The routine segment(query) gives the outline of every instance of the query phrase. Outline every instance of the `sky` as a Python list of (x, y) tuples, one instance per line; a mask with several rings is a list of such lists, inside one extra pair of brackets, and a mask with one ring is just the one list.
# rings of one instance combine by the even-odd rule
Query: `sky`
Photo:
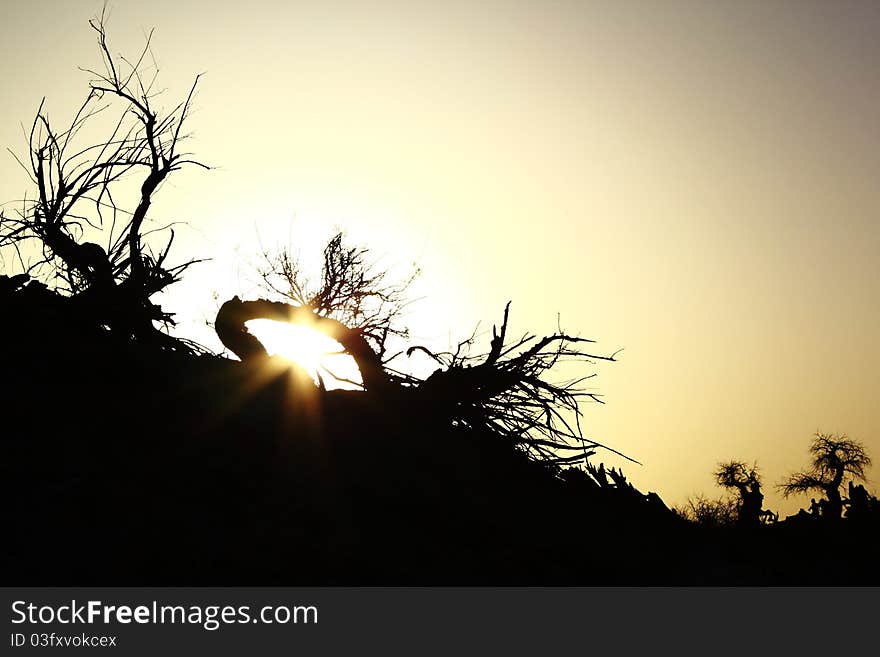
[[(719, 495), (710, 473), (721, 460), (757, 462), (765, 477), (766, 506), (789, 514), (809, 499), (781, 500), (772, 485), (807, 463), (810, 438), (818, 430), (860, 438), (880, 460), (880, 346), (880, 185), (880, 5), (874, 2), (748, 1), (567, 2), (169, 1), (114, 0), (108, 27), (112, 49), (134, 54), (150, 28), (168, 105), (185, 95), (196, 73), (203, 73), (190, 122), (192, 150), (214, 169), (183, 171), (160, 190), (151, 212), (155, 219), (182, 221), (174, 251), (179, 258), (210, 257), (161, 299), (178, 316), (181, 334), (218, 346), (206, 323), (232, 294), (253, 294), (259, 251), (287, 246), (309, 258), (338, 226), (391, 266), (421, 266), (409, 319), (416, 342), (440, 348), (498, 320), (511, 299), (511, 332), (545, 333), (558, 327), (594, 340), (604, 354), (623, 349), (615, 363), (597, 365), (591, 386), (607, 403), (585, 406), (585, 433), (641, 461), (623, 467), (636, 486), (677, 505), (693, 494)], [(3, 0), (4, 39), (0, 41), (0, 146), (25, 154), (23, 131), (44, 96), (51, 117), (71, 117), (83, 97), (89, 77), (77, 69), (101, 63), (87, 20), (100, 12), (101, 2)], [(21, 199), (28, 182), (10, 155), (0, 156), (0, 200)]]

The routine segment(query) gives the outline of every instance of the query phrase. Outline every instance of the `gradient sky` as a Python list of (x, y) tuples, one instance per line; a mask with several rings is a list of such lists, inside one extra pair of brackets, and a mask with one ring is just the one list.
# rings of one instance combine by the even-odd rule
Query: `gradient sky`
[[(204, 325), (222, 298), (251, 290), (253, 261), (260, 246), (314, 250), (336, 225), (392, 262), (418, 262), (424, 270), (410, 320), (421, 343), (440, 347), (498, 319), (508, 298), (513, 300), (511, 331), (553, 331), (559, 313), (563, 328), (597, 340), (607, 353), (624, 347), (618, 363), (600, 366), (594, 383), (608, 403), (586, 407), (586, 432), (645, 463), (625, 468), (636, 485), (676, 504), (697, 491), (717, 495), (710, 473), (719, 459), (758, 461), (768, 483), (766, 505), (789, 513), (805, 500), (781, 502), (769, 485), (805, 463), (813, 431), (848, 432), (880, 460), (880, 330), (880, 4), (873, 2), (419, 2), (114, 1), (108, 29), (114, 50), (134, 53), (151, 26), (169, 104), (185, 93), (195, 73), (206, 71), (191, 120), (194, 150), (217, 170), (180, 174), (158, 194), (152, 217), (189, 222), (178, 236), (177, 256), (213, 256), (163, 300), (180, 317), (182, 333), (207, 342), (214, 338)], [(3, 0), (4, 39), (0, 40), (0, 145), (24, 153), (21, 123), (29, 123), (44, 94), (51, 117), (66, 118), (75, 110), (89, 78), (75, 67), (99, 65), (98, 53), (86, 21), (100, 10), (100, 2)], [(0, 199), (19, 199), (27, 186), (11, 155), (0, 159)]]

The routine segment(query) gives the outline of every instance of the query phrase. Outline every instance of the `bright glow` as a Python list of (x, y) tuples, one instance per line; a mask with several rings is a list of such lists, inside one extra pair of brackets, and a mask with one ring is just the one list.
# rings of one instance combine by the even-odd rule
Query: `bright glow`
[(342, 352), (342, 347), (338, 342), (319, 332), (308, 327), (261, 319), (248, 322), (247, 327), (263, 344), (270, 354), (281, 357), (296, 363), (308, 371), (316, 382), (319, 374), (328, 389), (356, 389), (362, 380), (353, 358)]

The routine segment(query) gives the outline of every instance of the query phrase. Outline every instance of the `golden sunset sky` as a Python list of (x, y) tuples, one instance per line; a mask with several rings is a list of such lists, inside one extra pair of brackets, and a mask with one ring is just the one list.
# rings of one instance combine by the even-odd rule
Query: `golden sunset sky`
[[(162, 300), (181, 320), (180, 333), (217, 347), (205, 324), (225, 297), (251, 292), (259, 247), (289, 246), (312, 254), (337, 225), (389, 263), (418, 263), (423, 269), (410, 319), (418, 343), (442, 348), (469, 334), (478, 321), (488, 330), (512, 298), (512, 333), (554, 331), (558, 314), (565, 330), (598, 340), (597, 350), (625, 350), (591, 382), (608, 403), (584, 408), (586, 434), (642, 461), (624, 468), (639, 489), (656, 491), (672, 505), (697, 492), (718, 495), (710, 473), (720, 459), (757, 461), (765, 476), (766, 506), (789, 513), (808, 500), (781, 501), (771, 485), (807, 462), (807, 446), (815, 430), (848, 433), (880, 460), (880, 10), (877, 2), (743, 1), (614, 2), (226, 1), (114, 0), (108, 28), (112, 49), (135, 55), (150, 27), (169, 106), (185, 95), (195, 73), (204, 72), (190, 121), (192, 150), (216, 170), (182, 172), (159, 191), (152, 218), (188, 222), (178, 232), (177, 257), (210, 257)], [(0, 41), (0, 145), (26, 153), (21, 124), (29, 124), (43, 95), (52, 118), (68, 121), (84, 96), (89, 76), (76, 68), (101, 65), (88, 19), (100, 12), (100, 1), (3, 0), (3, 37)], [(20, 199), (29, 186), (9, 154), (0, 159), (0, 200)]]

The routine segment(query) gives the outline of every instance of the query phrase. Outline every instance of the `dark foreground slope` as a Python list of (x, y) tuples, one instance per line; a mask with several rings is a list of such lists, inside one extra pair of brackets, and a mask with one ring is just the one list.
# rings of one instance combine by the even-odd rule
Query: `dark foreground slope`
[(351, 392), (317, 392), (292, 382), (290, 374), (215, 357), (177, 354), (123, 342), (71, 313), (63, 301), (29, 289), (0, 294), (0, 386), (2, 453), (3, 584), (155, 585), (214, 584), (537, 584), (879, 583), (872, 524), (841, 523), (835, 527), (777, 526), (754, 532), (710, 533), (690, 525), (633, 490), (602, 489), (580, 471), (566, 474), (535, 462), (494, 436), (452, 427), (434, 414), (430, 403), (402, 394), (394, 398)]

